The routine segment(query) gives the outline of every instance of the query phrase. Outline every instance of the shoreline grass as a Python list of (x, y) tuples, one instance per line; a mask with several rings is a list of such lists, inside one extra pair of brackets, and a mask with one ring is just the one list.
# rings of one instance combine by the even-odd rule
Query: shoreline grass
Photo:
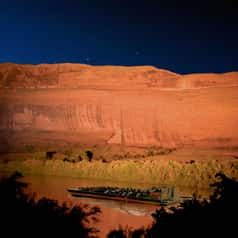
[(109, 180), (122, 182), (141, 183), (155, 183), (175, 186), (192, 187), (204, 188), (215, 182), (215, 174), (220, 172), (223, 173), (229, 177), (238, 178), (238, 161), (233, 159), (227, 160), (217, 160), (213, 159), (204, 161), (198, 161), (190, 163), (183, 163), (171, 160), (134, 160), (130, 159), (126, 160), (117, 160), (106, 163), (100, 160), (91, 162), (84, 160), (80, 162), (73, 163), (60, 160), (27, 159), (26, 159), (22, 160), (9, 161), (0, 163), (0, 171), (3, 173), (10, 173), (17, 170), (25, 175), (45, 175), (64, 176), (88, 179)]

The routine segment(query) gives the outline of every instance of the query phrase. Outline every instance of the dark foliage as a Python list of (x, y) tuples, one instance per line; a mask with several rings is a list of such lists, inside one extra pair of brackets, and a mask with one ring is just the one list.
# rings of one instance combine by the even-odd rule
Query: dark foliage
[(46, 158), (49, 159), (53, 159), (54, 155), (58, 152), (54, 151), (47, 151), (46, 154)]
[(107, 237), (108, 238), (122, 238), (126, 237), (126, 234), (124, 230), (122, 229), (117, 229), (119, 230), (114, 230), (109, 233)]
[(158, 210), (152, 215), (154, 220), (152, 226), (137, 234), (132, 232), (127, 234), (121, 229), (116, 231), (112, 231), (108, 236), (108, 238), (139, 238), (143, 237), (148, 238), (181, 237), (220, 237), (223, 233), (225, 237), (234, 237), (237, 231), (238, 219), (238, 182), (225, 176), (226, 175), (220, 173), (216, 175), (218, 181), (210, 186), (215, 187), (214, 193), (209, 200), (200, 200), (194, 197), (193, 199), (182, 204), (178, 207), (167, 210), (164, 208)]
[(59, 205), (57, 201), (45, 198), (43, 198), (37, 201), (33, 196), (29, 196), (24, 193), (24, 189), (28, 184), (19, 181), (20, 173), (16, 173), (11, 176), (0, 181), (0, 201), (1, 235), (5, 234), (5, 237), (13, 237), (16, 235), (19, 237), (61, 237), (66, 234), (66, 238), (72, 236), (81, 238), (96, 237), (97, 232), (95, 228), (89, 227), (88, 221), (91, 219), (96, 219), (96, 215), (101, 211), (98, 207), (84, 208), (78, 206), (68, 207), (67, 204)]
[(143, 238), (145, 233), (144, 229), (139, 229), (133, 230), (130, 228), (123, 229), (121, 226), (119, 229), (111, 231), (107, 236), (107, 238)]
[(88, 158), (88, 161), (91, 161), (93, 157), (93, 152), (88, 150), (85, 152)]

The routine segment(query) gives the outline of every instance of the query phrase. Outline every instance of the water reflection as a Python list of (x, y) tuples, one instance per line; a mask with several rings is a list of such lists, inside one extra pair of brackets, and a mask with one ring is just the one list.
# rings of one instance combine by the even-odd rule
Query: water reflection
[[(67, 189), (70, 188), (84, 187), (99, 186), (124, 187), (131, 187), (141, 189), (145, 189), (154, 186), (160, 186), (157, 184), (146, 184), (132, 183), (109, 181), (105, 181), (85, 179), (80, 179), (67, 177), (45, 176), (27, 176), (22, 179), (29, 184), (26, 192), (35, 193), (38, 198), (45, 197), (57, 200), (61, 203), (65, 202), (65, 201), (73, 205), (83, 204), (96, 205), (100, 207), (102, 211), (102, 213), (99, 218), (100, 222), (96, 226), (100, 231), (100, 237), (106, 237), (106, 235), (110, 230), (118, 228), (119, 225), (135, 228), (145, 227), (151, 224), (152, 220), (151, 213), (155, 211), (158, 206), (149, 204), (128, 203), (120, 201), (107, 200), (87, 198), (77, 198), (73, 197), (68, 193)], [(207, 189), (199, 190), (195, 188), (179, 188), (180, 196), (191, 196), (195, 192), (196, 192), (203, 197), (208, 197), (212, 190)]]
[[(131, 187), (141, 189), (146, 189), (155, 186), (159, 186), (158, 184), (138, 183), (117, 182), (113, 181), (107, 181), (87, 179), (82, 179), (66, 177), (46, 176), (27, 176), (22, 179), (28, 183), (29, 183), (28, 191), (33, 192), (37, 192), (37, 195), (44, 196), (62, 201), (80, 202), (85, 203), (104, 206), (113, 209), (118, 209), (124, 212), (136, 215), (149, 215), (159, 206), (148, 204), (144, 204), (128, 203), (120, 201), (115, 201), (99, 199), (91, 198), (76, 198), (71, 196), (66, 190), (70, 188), (85, 187), (101, 186), (118, 187), (126, 188), (124, 187)], [(195, 193), (201, 197), (206, 198), (211, 194), (212, 190), (208, 188), (207, 189), (189, 188), (179, 187), (178, 190), (180, 196), (191, 196)]]
[(46, 197), (59, 200), (61, 202), (67, 201), (71, 203), (84, 203), (88, 204), (97, 205), (120, 211), (121, 212), (138, 216), (148, 216), (159, 206), (152, 205), (140, 204), (134, 203), (129, 203), (121, 201), (116, 201), (99, 199), (89, 198), (81, 198), (72, 197), (67, 191), (68, 188), (100, 186), (128, 187), (142, 188), (146, 188), (152, 186), (148, 184), (130, 184), (123, 182), (107, 181), (103, 181), (84, 179), (71, 178), (67, 177), (45, 176), (29, 176), (22, 178), (25, 182), (29, 183), (28, 192), (36, 192), (38, 197), (46, 196)]
[(85, 198), (79, 197), (81, 198), (74, 197), (73, 199), (79, 200), (81, 202), (90, 204), (95, 205), (97, 205), (110, 208), (116, 210), (120, 211), (120, 212), (136, 216), (148, 216), (150, 217), (152, 212), (155, 211), (158, 206), (153, 205), (149, 205), (134, 203), (130, 203), (118, 201), (106, 200), (101, 199)]

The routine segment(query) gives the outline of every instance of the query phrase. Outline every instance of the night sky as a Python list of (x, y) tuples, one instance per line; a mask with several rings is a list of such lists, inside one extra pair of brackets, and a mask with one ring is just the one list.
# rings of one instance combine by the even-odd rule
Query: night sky
[(94, 65), (152, 65), (180, 73), (203, 72), (217, 72), (238, 71), (238, 4), (231, 0), (219, 1), (183, 1), (179, 0), (175, 1), (124, 0), (37, 0), (0, 0), (0, 62), (31, 63), (29, 64), (70, 62), (79, 63), (86, 63)]

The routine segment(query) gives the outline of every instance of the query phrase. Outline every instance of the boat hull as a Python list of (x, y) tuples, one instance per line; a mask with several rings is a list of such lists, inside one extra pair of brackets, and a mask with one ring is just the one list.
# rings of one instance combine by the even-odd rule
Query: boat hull
[(152, 200), (137, 198), (122, 197), (110, 195), (94, 193), (84, 192), (71, 189), (68, 189), (68, 192), (74, 197), (83, 197), (99, 199), (110, 200), (126, 202), (131, 203), (149, 204), (154, 205), (165, 205), (170, 204), (175, 202), (173, 201), (166, 201)]

